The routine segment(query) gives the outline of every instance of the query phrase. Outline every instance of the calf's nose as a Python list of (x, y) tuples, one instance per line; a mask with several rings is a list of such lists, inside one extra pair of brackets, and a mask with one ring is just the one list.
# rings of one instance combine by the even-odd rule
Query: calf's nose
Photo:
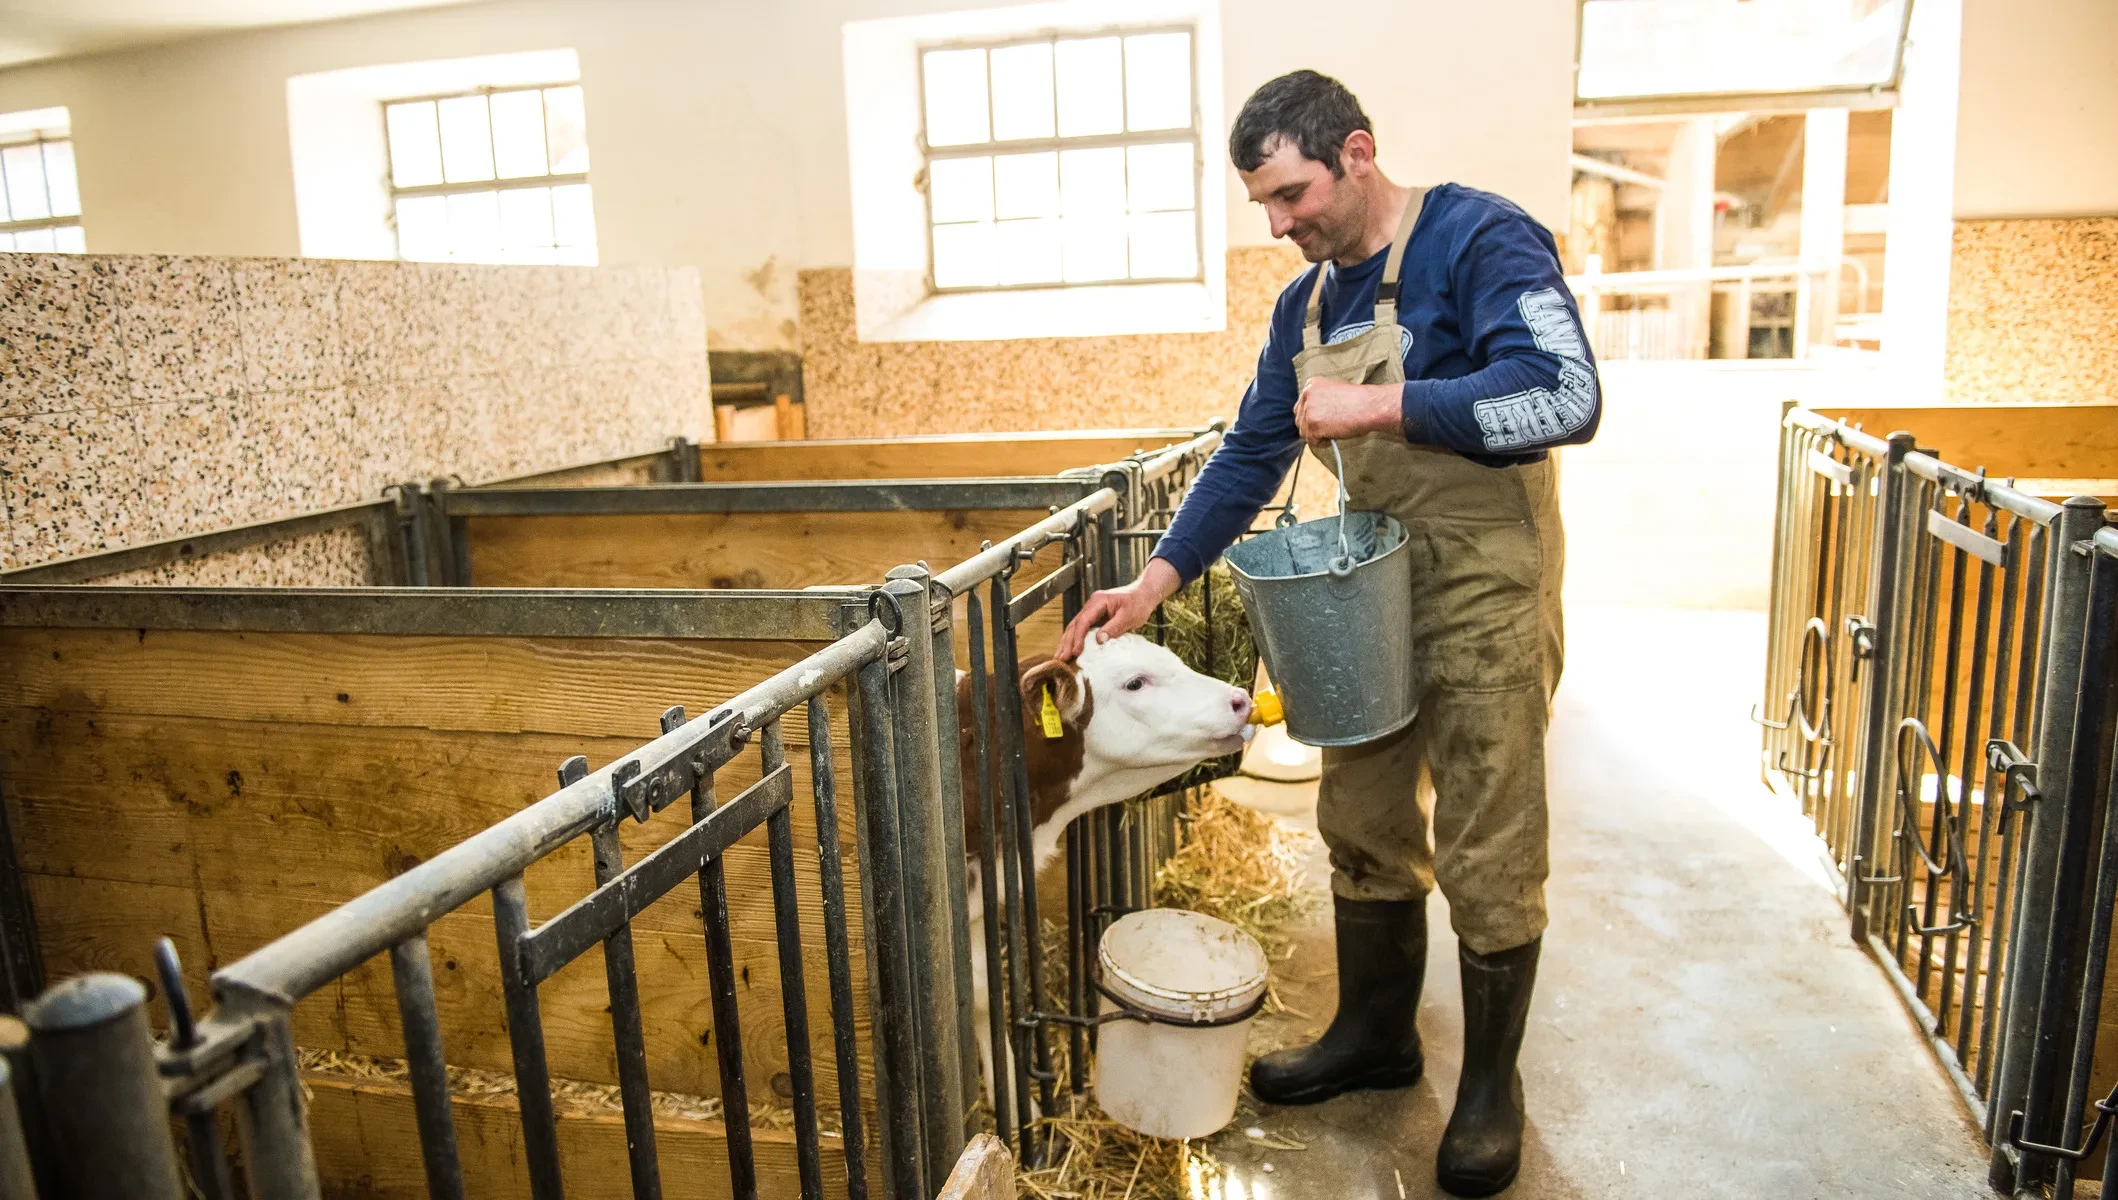
[(1230, 707), (1237, 716), (1247, 718), (1252, 707), (1252, 699), (1249, 694), (1240, 690), (1235, 690), (1232, 695), (1230, 701)]

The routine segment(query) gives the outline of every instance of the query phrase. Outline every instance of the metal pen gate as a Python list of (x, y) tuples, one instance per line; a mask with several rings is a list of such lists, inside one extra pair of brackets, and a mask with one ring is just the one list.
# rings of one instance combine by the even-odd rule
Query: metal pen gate
[(2042, 863), (2026, 862), (2023, 813), (2039, 794), (2033, 770), (2046, 681), (2038, 676), (2053, 532), (2061, 508), (1915, 452), (1903, 452), (1887, 489), (1879, 627), (1887, 631), (1889, 652), (1878, 657), (1870, 695), (1857, 866), (1850, 879), (1854, 926), (1899, 988), (1991, 1137), (1999, 1066), (2025, 1032), (2001, 1020), (2023, 972), (2037, 970), (2042, 914), (2022, 896), (2033, 895)]
[[(179, 986), (170, 990), (172, 1040), (151, 1050), (138, 986), (124, 975), (62, 985), (29, 1008), (31, 1060), (17, 1059), (16, 1092), (42, 1098), (34, 1128), (80, 1131), (42, 1160), (68, 1171), (45, 1195), (165, 1195), (175, 1157), (140, 1114), (168, 1101), (196, 1128), (225, 1106), (235, 1109), (252, 1196), (316, 1196), (319, 1178), (305, 1122), (291, 1020), (295, 1005), (387, 951), (427, 1179), (435, 1196), (461, 1195), (427, 929), (490, 893), (529, 1186), (539, 1198), (560, 1195), (559, 1164), (538, 986), (596, 945), (604, 950), (613, 1052), (636, 1196), (660, 1195), (639, 995), (632, 964), (631, 923), (656, 900), (696, 880), (706, 980), (734, 1195), (756, 1195), (729, 913), (719, 856), (749, 832), (765, 830), (798, 1188), (804, 1198), (842, 1191), (822, 1174), (817, 1096), (795, 895), (794, 793), (781, 722), (805, 706), (816, 830), (823, 945), (845, 1195), (867, 1195), (871, 1148), (883, 1154), (878, 1177), (890, 1196), (928, 1197), (965, 1143), (957, 1027), (923, 1019), (956, 1006), (949, 922), (951, 873), (941, 870), (942, 804), (925, 641), (900, 623), (924, 601), (923, 585), (908, 578), (875, 588), (786, 593), (302, 592), (225, 593), (93, 588), (22, 589), (5, 595), (9, 616), (31, 628), (153, 625), (152, 611), (202, 630), (305, 632), (321, 628), (316, 611), (352, 634), (400, 626), (425, 637), (460, 628), (517, 636), (572, 629), (604, 637), (837, 639), (692, 722), (678, 708), (662, 713), (663, 736), (590, 775), (579, 757), (560, 765), (561, 788), (212, 975), (213, 1011), (193, 1024)], [(583, 842), (593, 845), (594, 889), (532, 927), (524, 872)], [(837, 821), (844, 784), (831, 763), (834, 743), (849, 747), (857, 802), (861, 897), (846, 896)], [(689, 793), (691, 823), (627, 869), (617, 835), (626, 817), (641, 824)], [(874, 1014), (875, 1142), (867, 1141), (855, 1026), (862, 1010)], [(212, 1138), (194, 1138), (194, 1177), (208, 1196), (226, 1195), (227, 1165)], [(713, 785), (753, 742), (759, 781), (723, 803)], [(862, 915), (868, 994), (859, 998), (846, 921)], [(844, 684), (850, 725), (837, 731), (820, 697)]]
[(1911, 432), (1880, 438), (1798, 408), (1784, 418), (1766, 678), (1762, 763), (1768, 780), (1798, 798), (1833, 859), (1854, 938), (1885, 969), (1993, 1146), (1993, 1184), (2002, 1191), (2040, 1186), (2080, 1140), (2109, 931), (2109, 894), (2092, 904), (2085, 893), (2090, 842), (2100, 834), (2104, 760), (2078, 742), (2108, 711), (2091, 695), (2108, 689), (2109, 659), (2095, 660), (2091, 587), (2092, 557), (2111, 539), (2101, 502), (2081, 496), (2059, 505), (1921, 453)]
[[(1053, 487), (1086, 497), (998, 547), (999, 554), (983, 553), (949, 574), (954, 584), (964, 587), (976, 622), (985, 618), (975, 594), (979, 584), (988, 584), (996, 596), (994, 611), (1008, 616), (992, 623), (993, 663), (1019, 664), (1016, 636), (1020, 623), (1058, 599), (1070, 617), (1088, 588), (1123, 577), (1117, 526), (1122, 512), (1164, 516), (1218, 442), (1217, 429), (1188, 443), (1105, 467), (1071, 472), (1062, 480), (974, 481), (1034, 499), (1054, 495)], [(879, 1042), (900, 1057), (894, 1068), (877, 1063), (878, 1109), (892, 1171), (944, 1169), (964, 1140), (964, 1123), (953, 1114), (969, 1114), (965, 1088), (974, 1096), (978, 1078), (968, 1038), (923, 1038), (913, 1014), (955, 1011), (962, 1015), (958, 1034), (967, 1036), (970, 1008), (955, 999), (970, 988), (968, 955), (956, 952), (954, 972), (914, 971), (890, 985), (911, 1002), (877, 1003)], [(1086, 989), (1084, 959), (1100, 926), (1119, 913), (1148, 903), (1147, 888), (1154, 868), (1174, 845), (1144, 835), (1149, 825), (1120, 811), (1106, 811), (1068, 831), (1070, 972), (1066, 1012), (1057, 1012), (1026, 1000), (1021, 1021), (1027, 1028), (1007, 1039), (1043, 1043), (1042, 1026), (1083, 1019), (1093, 1001)], [(896, 772), (926, 772), (927, 778), (912, 782), (951, 798), (961, 794), (954, 754), (922, 754), (956, 720), (950, 599), (956, 594), (947, 581), (929, 581), (922, 567), (893, 572), (893, 582), (876, 595), (881, 615), (899, 625), (927, 595), (934, 612), (932, 643), (914, 636), (898, 641), (908, 679), (933, 677), (934, 687), (897, 701), (904, 715), (890, 726)], [(534, 1022), (526, 1019), (534, 1007), (535, 985), (596, 941), (611, 947), (629, 938), (623, 927), (604, 928), (612, 904), (642, 906), (673, 886), (657, 876), (658, 891), (646, 888), (639, 875), (645, 864), (621, 874), (607, 827), (595, 835), (598, 893), (635, 897), (632, 901), (601, 900), (597, 917), (568, 915), (582, 929), (564, 936), (542, 932), (553, 923), (529, 931), (525, 912), (513, 930), (521, 946), (502, 953), (520, 959), (507, 983), (511, 1029), (534, 1030)], [(946, 820), (940, 830), (919, 829), (915, 812), (891, 832), (901, 854), (920, 853), (928, 858), (915, 873), (902, 861), (896, 867), (924, 880), (924, 894), (905, 897), (900, 909), (904, 934), (914, 948), (959, 945), (966, 934), (962, 892), (941, 882), (963, 858), (961, 828)], [(410, 576), (446, 578), (459, 560), (445, 535), (449, 502), (468, 493), (444, 488), (424, 519), (400, 497), (361, 514), (363, 520), (390, 520), (401, 539), (402, 552), (393, 559)], [(1017, 597), (1008, 590), (1017, 569), (1040, 545), (1063, 544), (1066, 557), (1054, 572)], [(824, 490), (823, 507), (831, 508), (853, 489), (861, 492), (855, 503), (894, 506), (906, 493), (888, 483)], [(487, 503), (512, 512), (525, 501), (537, 506), (540, 480), (524, 480), (529, 486), (481, 492), (472, 507)], [(540, 1094), (535, 1048), (517, 1045), (517, 1081), (524, 1095)], [(540, 1196), (555, 1194), (557, 1163), (547, 1148), (536, 1152), (531, 1163)], [(635, 1179), (653, 1179), (651, 1128), (648, 1139), (632, 1138)], [(629, 1129), (648, 1119), (635, 1114), (646, 1084), (630, 1077), (621, 1081)], [(212, 1038), (178, 1052), (189, 1062), (204, 1052), (200, 1045), (221, 1052), (228, 1037), (210, 1016), (203, 1027)], [(233, 534), (242, 544), (263, 543), (276, 531), (307, 527), (273, 522)], [(532, 1100), (524, 1106), (525, 1129), (549, 1125), (549, 1104)], [(645, 1064), (624, 1049), (629, 1035), (618, 1027), (620, 1073), (631, 1076)], [(918, 1196), (931, 1180), (923, 1175), (917, 1180), (892, 1174), (893, 1193)], [(59, 578), (96, 577), (97, 563), (86, 560), (64, 565)], [(1041, 981), (1010, 980), (1005, 995), (1043, 996)], [(1023, 886), (1010, 887), (1018, 905), (1034, 915), (1034, 880)], [(164, 562), (178, 562), (196, 552), (159, 547), (149, 554)], [(625, 986), (614, 965), (610, 980), (616, 1021), (626, 1006), (615, 999)], [(1072, 1055), (1077, 1086), (1085, 1082), (1086, 1053)], [(518, 915), (494, 884), (496, 914)], [(715, 990), (716, 1019), (736, 1020), (732, 1009), (724, 1014), (722, 990)], [(673, 780), (662, 782), (665, 805), (681, 790)], [(974, 655), (983, 655), (986, 640), (974, 627)], [(945, 484), (914, 484), (936, 493), (930, 500), (942, 499)], [(954, 974), (954, 989), (939, 986), (938, 974)], [(422, 1133), (435, 1133), (424, 1118), (432, 1103), (422, 1102)], [(993, 962), (1024, 961), (1034, 972), (1036, 959), (1026, 955)], [(765, 503), (784, 502), (790, 493), (766, 494)], [(957, 1044), (962, 1047), (961, 1070), (951, 1069)], [(238, 979), (240, 963), (215, 978)], [(229, 1021), (250, 1021), (249, 1015), (230, 1009)], [(844, 1019), (840, 997), (834, 994), (834, 1014)], [(1077, 1025), (1073, 1035), (1078, 1046), (1088, 1035)], [(805, 1162), (803, 1180), (805, 1196), (811, 1179)], [(217, 1085), (231, 1095), (241, 1088), (225, 1083)], [(999, 884), (1001, 872), (992, 870), (985, 878)], [(654, 1194), (649, 1183), (642, 1183), (638, 1195)], [(336, 976), (326, 975), (310, 982), (317, 987)], [(889, 967), (879, 963), (878, 988)], [(524, 958), (537, 946), (547, 947), (534, 958)], [(416, 976), (400, 980), (416, 990)], [(863, 853), (880, 852), (880, 846), (863, 846)], [(1052, 1080), (1037, 1081), (1048, 1095)], [(503, 490), (518, 493), (505, 499), (494, 494)], [(1027, 1145), (1026, 1133), (1018, 1129), (1019, 1144)], [(724, 1076), (723, 1087), (742, 1084)], [(441, 523), (431, 520), (435, 511), (445, 514)], [(732, 1160), (745, 1157), (731, 1145)], [(993, 492), (993, 487), (976, 486), (978, 493)], [(1015, 1104), (1009, 1118), (1026, 1110)], [(593, 783), (605, 772), (578, 782)], [(426, 564), (431, 570), (418, 571), (413, 564)], [(285, 992), (294, 1000), (307, 993)], [(385, 886), (397, 887), (413, 875)], [(1016, 930), (1036, 929), (1033, 922)], [(998, 916), (998, 905), (986, 909)]]
[[(862, 835), (871, 853), (865, 876), (878, 970), (880, 1139), (894, 1196), (929, 1196), (954, 1155), (937, 1166), (921, 1144), (922, 1082), (909, 1026), (915, 1011), (914, 944), (906, 917), (922, 871), (899, 860), (900, 827), (914, 824), (898, 792), (918, 785), (892, 751), (917, 724), (922, 687), (893, 688), (891, 677), (910, 665), (909, 639), (893, 632), (879, 591), (877, 615), (838, 641), (694, 721), (665, 712), (665, 735), (593, 774), (579, 757), (562, 764), (558, 792), (213, 975), (213, 1009), (194, 1024), (180, 987), (168, 993), (174, 1037), (150, 1052), (141, 989), (128, 976), (79, 976), (29, 1007), (44, 1123), (65, 1133), (61, 1185), (71, 1195), (183, 1196), (173, 1145), (141, 1134), (137, 1117), (166, 1103), (209, 1136), (192, 1138), (192, 1178), (209, 1199), (232, 1194), (211, 1117), (224, 1104), (236, 1108), (250, 1195), (295, 1197), (319, 1195), (289, 1021), (292, 1006), (379, 953), (391, 958), (430, 1193), (438, 1197), (463, 1194), (425, 929), (483, 892), (492, 895), (532, 1195), (557, 1198), (563, 1191), (537, 995), (539, 983), (595, 946), (604, 951), (634, 1196), (661, 1195), (637, 991), (632, 979), (630, 921), (656, 899), (695, 881), (700, 891), (735, 1196), (757, 1193), (747, 1113), (721, 854), (759, 826), (767, 830), (802, 1196), (824, 1196), (788, 808), (795, 800), (781, 724), (799, 709), (806, 720), (818, 822), (832, 1028), (848, 1196), (868, 1194), (844, 888), (837, 869), (838, 788), (831, 763), (832, 726), (821, 694), (844, 681), (855, 691), (853, 745), (865, 811)], [(583, 835), (594, 841), (596, 888), (551, 919), (531, 927), (523, 885), (523, 870)], [(621, 864), (615, 830), (628, 817), (641, 823), (688, 794), (690, 827), (630, 867)], [(714, 777), (754, 741), (762, 778), (725, 802), (715, 794)]]

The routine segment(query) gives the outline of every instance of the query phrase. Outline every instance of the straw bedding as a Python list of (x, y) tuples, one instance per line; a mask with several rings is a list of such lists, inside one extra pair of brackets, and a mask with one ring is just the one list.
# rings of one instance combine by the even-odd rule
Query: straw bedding
[[(313, 1049), (299, 1050), (299, 1066), (303, 1072), (355, 1079), (395, 1081), (409, 1086), (408, 1068), (404, 1060)], [(553, 1078), (552, 1091), (555, 1109), (563, 1114), (604, 1115), (623, 1112), (618, 1086)], [(516, 1082), (512, 1074), (450, 1065), (447, 1070), (451, 1095), (465, 1099), (486, 1100), (515, 1096)], [(655, 1091), (649, 1093), (656, 1117), (721, 1122), (724, 1114), (721, 1098)], [(791, 1108), (755, 1103), (749, 1105), (752, 1129), (790, 1131), (795, 1127)], [(829, 1136), (836, 1136), (837, 1118), (819, 1107), (819, 1125)]]

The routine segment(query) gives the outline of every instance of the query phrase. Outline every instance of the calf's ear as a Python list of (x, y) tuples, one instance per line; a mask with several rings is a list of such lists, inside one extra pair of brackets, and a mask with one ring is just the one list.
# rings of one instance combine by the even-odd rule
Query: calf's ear
[(1040, 711), (1043, 689), (1049, 686), (1052, 691), (1054, 702), (1066, 724), (1079, 724), (1089, 701), (1089, 683), (1074, 663), (1051, 659), (1032, 666), (1023, 673), (1021, 690), (1026, 712), (1033, 716)]

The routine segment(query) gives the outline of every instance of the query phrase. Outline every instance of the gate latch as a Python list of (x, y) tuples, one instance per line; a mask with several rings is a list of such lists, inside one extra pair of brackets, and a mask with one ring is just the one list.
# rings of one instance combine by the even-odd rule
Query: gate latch
[(1876, 644), (1876, 626), (1860, 615), (1850, 615), (1845, 618), (1846, 630), (1850, 640), (1852, 661), (1851, 679), (1856, 682), (1860, 679), (1861, 663), (1874, 657)]
[(2003, 795), (2007, 811), (2025, 811), (2033, 803), (2041, 799), (2041, 792), (2035, 782), (2037, 763), (2026, 756), (2010, 740), (1995, 738), (1987, 742), (1987, 761), (1991, 770), (2003, 772)]

